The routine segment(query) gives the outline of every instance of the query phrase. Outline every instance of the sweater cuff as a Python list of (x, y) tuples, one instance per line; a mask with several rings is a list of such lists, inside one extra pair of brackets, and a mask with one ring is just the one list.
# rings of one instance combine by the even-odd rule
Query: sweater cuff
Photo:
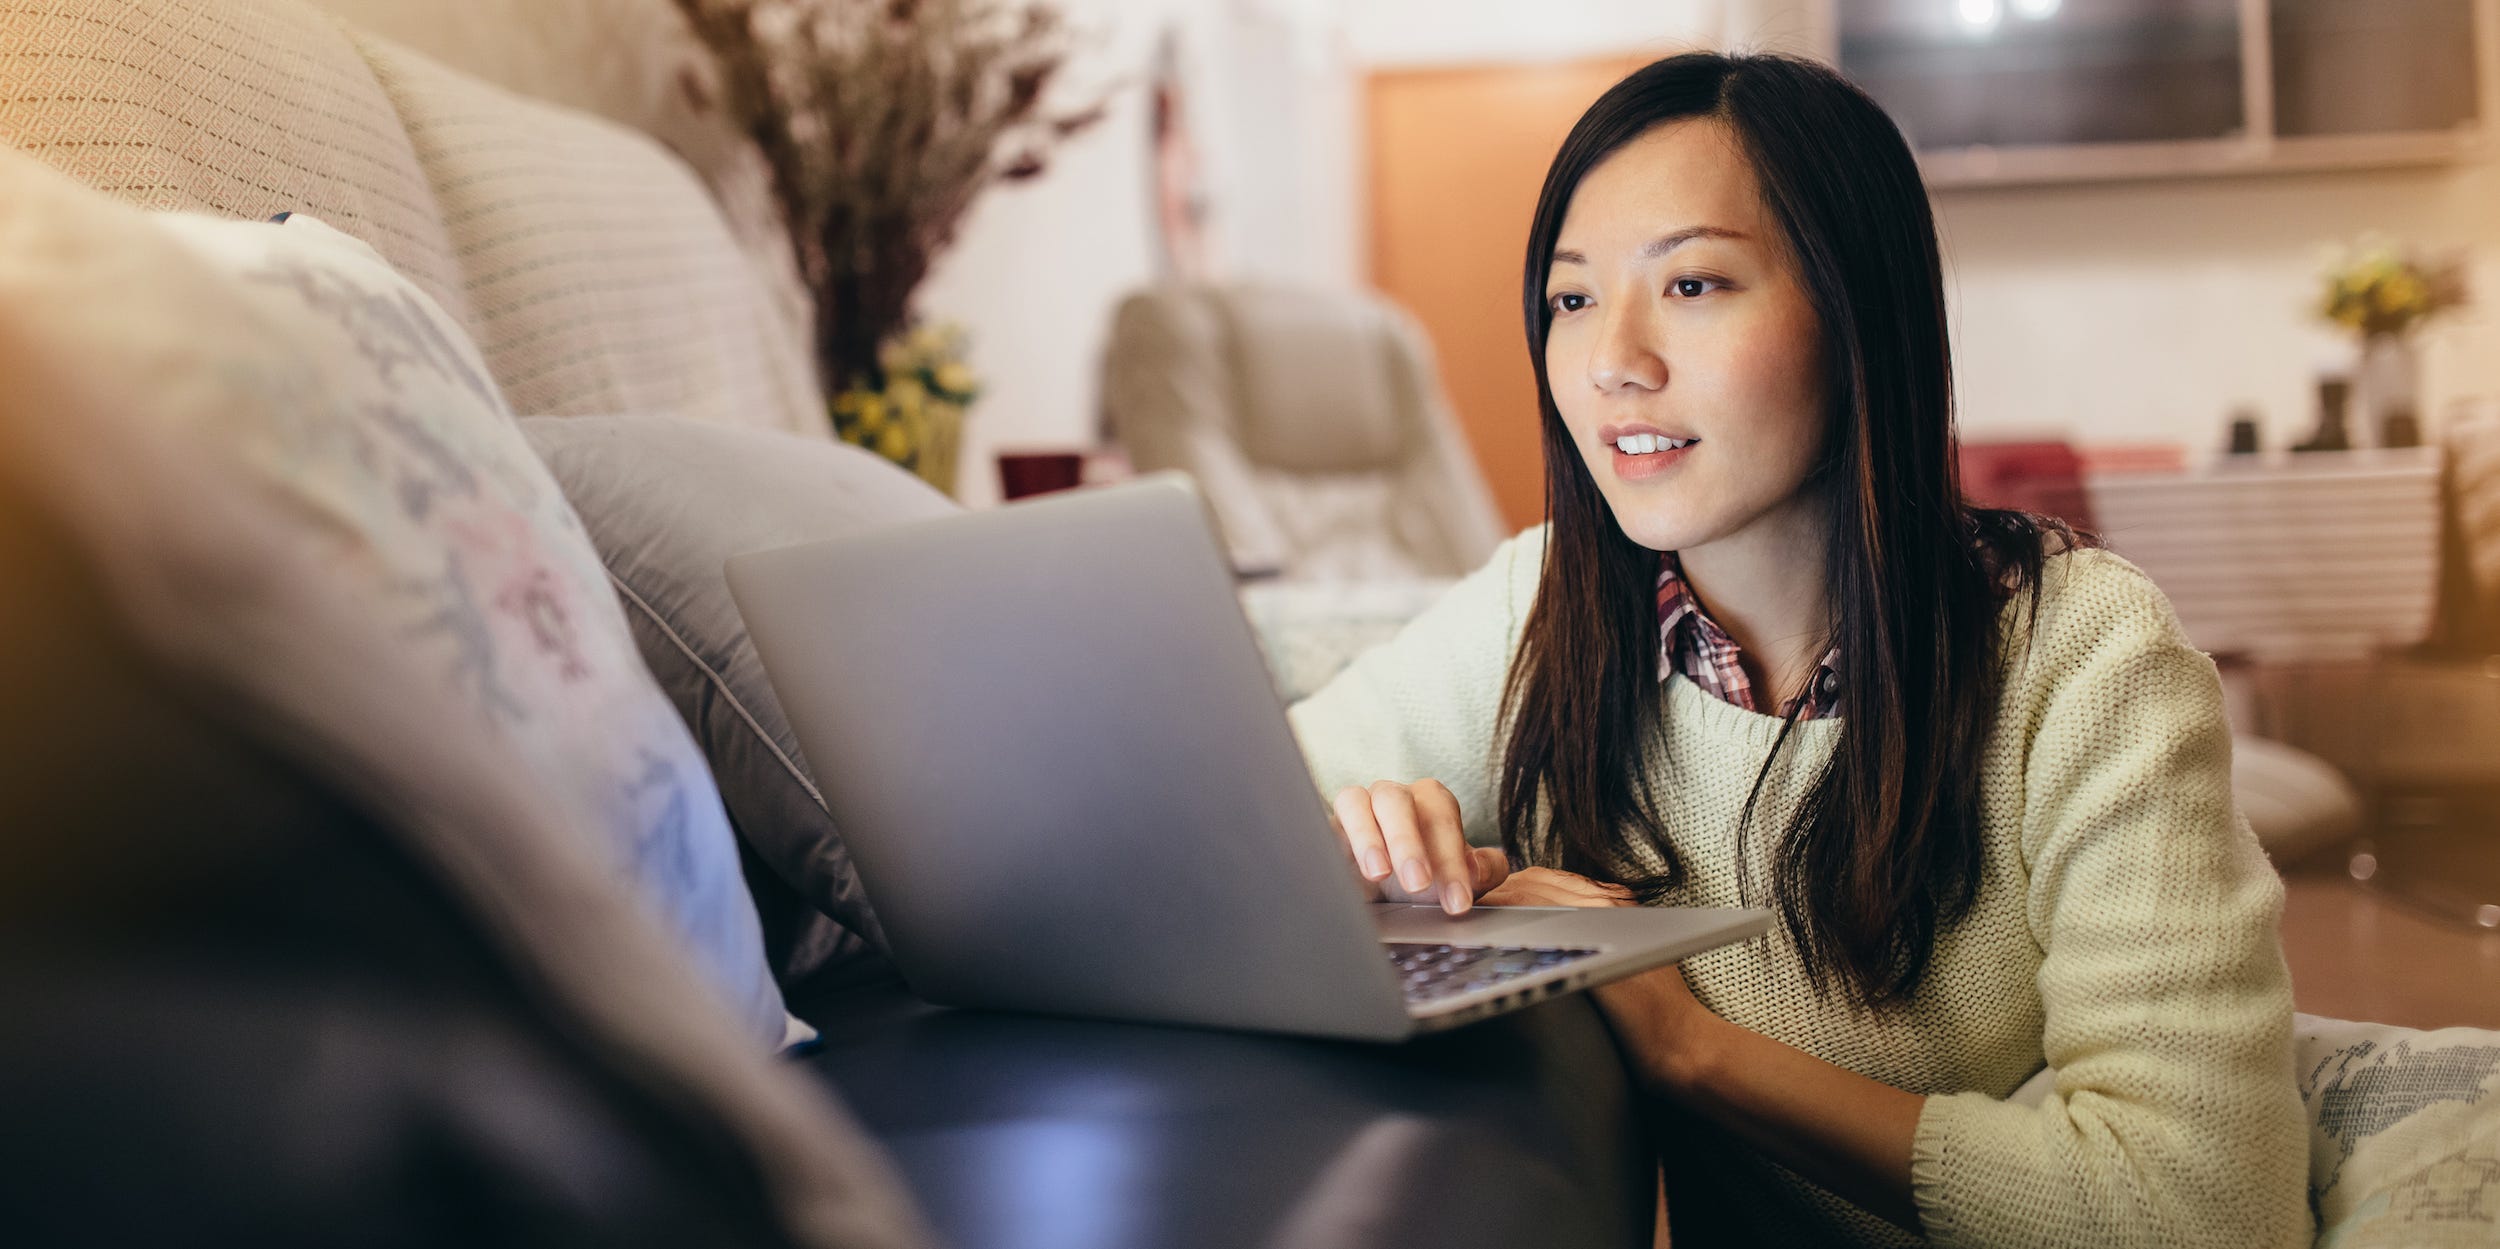
[(1966, 1100), (1979, 1094), (1927, 1095), (1913, 1134), (1911, 1157), (1911, 1193), (1923, 1234), (1931, 1245), (1948, 1246), (1958, 1243), (1960, 1230), (1956, 1225), (1947, 1187), (1956, 1133), (1967, 1109)]

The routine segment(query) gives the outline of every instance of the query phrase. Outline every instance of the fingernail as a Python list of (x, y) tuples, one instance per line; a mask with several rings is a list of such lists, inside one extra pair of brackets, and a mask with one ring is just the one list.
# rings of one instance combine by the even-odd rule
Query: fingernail
[(1465, 913), (1472, 904), (1472, 897), (1468, 889), (1456, 882), (1448, 882), (1441, 887), (1441, 898), (1443, 907), (1451, 916)]
[(1386, 877), (1391, 870), (1385, 852), (1377, 848), (1369, 848), (1364, 851), (1361, 857), (1363, 873), (1367, 879), (1377, 881)]
[(1402, 887), (1410, 893), (1421, 893), (1429, 883), (1429, 877), (1425, 865), (1418, 859), (1409, 858), (1399, 863), (1397, 875)]

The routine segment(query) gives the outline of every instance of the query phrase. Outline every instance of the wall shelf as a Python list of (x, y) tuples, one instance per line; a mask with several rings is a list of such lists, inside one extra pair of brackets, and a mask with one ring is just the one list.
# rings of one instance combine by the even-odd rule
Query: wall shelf
[[(1893, 111), (1915, 143), (1926, 130), (1919, 163), (1932, 188), (1945, 189), (2437, 167), (2488, 158), (2500, 112), (2500, 0), (2401, 0), (2416, 16), (2402, 17), (2393, 3), (2362, 20), (2307, 0), (2224, 0), (2169, 12), (2115, 10), (2079, 16), (2051, 0), (1955, 0), (1809, 0), (1832, 15), (1833, 58)], [(2000, 25), (1954, 33), (1955, 13), (1997, 13)], [(2460, 58), (2453, 34), (2462, 21), (2470, 43)]]

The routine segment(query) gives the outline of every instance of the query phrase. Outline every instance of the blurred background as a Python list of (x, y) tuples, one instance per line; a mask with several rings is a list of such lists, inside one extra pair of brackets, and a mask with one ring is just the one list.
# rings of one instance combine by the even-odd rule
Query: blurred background
[[(2500, 170), (2474, 138), (2491, 84), (2487, 5), (2477, 0), (1573, 0), (1531, 7), (1486, 0), (1071, 0), (1062, 7), (1098, 41), (1068, 72), (1130, 84), (1170, 74), (1183, 92), (1195, 174), (1188, 188), (1212, 276), (1387, 292), (1432, 332), (1450, 394), (1510, 524), (1536, 519), (1532, 425), (1513, 418), (1530, 393), (1514, 303), (1525, 227), (1546, 161), (1579, 109), (1632, 65), (1691, 46), (1778, 49), (1834, 58), (1882, 100), (1926, 153), (1948, 257), (1963, 427), (1973, 436), (2056, 434), (2088, 443), (2167, 442), (2219, 447), (2233, 409), (2252, 408), (2273, 444), (2289, 445), (2314, 425), (2314, 375), (2355, 351), (2313, 308), (2323, 249), (2378, 232), (2425, 253), (2462, 255), (2488, 291), (2500, 267)], [(922, 293), (922, 312), (968, 325), (991, 402), (966, 433), (974, 453), (1009, 445), (1091, 446), (1100, 423), (1098, 363), (1118, 297), (1162, 275), (1152, 93), (1113, 92), (1110, 116), (1032, 187), (985, 199)], [(2500, 391), (2500, 326), (2471, 308), (2422, 336), (2419, 360), (2428, 411)], [(966, 472), (959, 491), (974, 502), (995, 495), (994, 475)]]
[(1101, 121), (1057, 151), (1049, 175), (978, 203), (916, 297), (920, 317), (959, 326), (983, 391), (965, 423), (955, 494), (970, 504), (1172, 466), (1206, 483), (1287, 694), (1306, 692), (1543, 509), (1533, 390), (1518, 317), (1519, 255), (1545, 163), (1581, 109), (1632, 67), (1691, 47), (1786, 51), (1833, 61), (1888, 108), (1921, 154), (1945, 247), (1966, 481), (1974, 494), (2088, 523), (2157, 578), (2225, 673), (2240, 743), (2241, 801), (2291, 885), (2286, 933), (2305, 1010), (2417, 1024), (2500, 1024), (2500, 329), (2489, 303), (2500, 290), (2500, 14), (2489, 0), (1383, 0), (1065, 0), (1086, 38), (1061, 84), (1104, 101)]

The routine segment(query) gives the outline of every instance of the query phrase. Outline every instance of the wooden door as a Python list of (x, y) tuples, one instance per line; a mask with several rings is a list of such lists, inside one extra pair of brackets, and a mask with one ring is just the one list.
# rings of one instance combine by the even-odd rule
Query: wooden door
[(1545, 172), (1562, 140), (1590, 102), (1649, 58), (1609, 57), (1556, 64), (1374, 72), (1367, 81), (1371, 278), (1380, 291), (1415, 315), (1431, 336), (1447, 393), (1508, 525), (1515, 530), (1543, 519), (1543, 470), (1534, 383), (1522, 322), (1521, 281), (1527, 233)]

